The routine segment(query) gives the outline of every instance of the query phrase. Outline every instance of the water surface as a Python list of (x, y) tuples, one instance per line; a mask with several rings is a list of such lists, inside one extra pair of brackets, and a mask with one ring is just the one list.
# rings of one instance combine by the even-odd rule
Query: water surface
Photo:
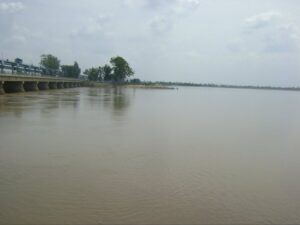
[(177, 90), (150, 90), (122, 88), (81, 88), (2, 95), (0, 99), (0, 224), (129, 224), (266, 224), (270, 223), (283, 224), (300, 223), (300, 92), (207, 88), (181, 88)]

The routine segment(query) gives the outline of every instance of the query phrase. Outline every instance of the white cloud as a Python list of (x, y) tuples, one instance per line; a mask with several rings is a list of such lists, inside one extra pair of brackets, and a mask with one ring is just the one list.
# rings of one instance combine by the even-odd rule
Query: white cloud
[(21, 2), (0, 2), (0, 12), (7, 13), (13, 13), (18, 12), (24, 9), (24, 4)]
[(158, 34), (163, 34), (171, 30), (173, 26), (172, 22), (166, 17), (164, 16), (155, 16), (150, 23), (151, 30), (155, 33)]
[(129, 7), (136, 8), (144, 8), (148, 9), (153, 10), (161, 9), (162, 11), (164, 9), (173, 11), (173, 13), (184, 13), (191, 10), (195, 10), (200, 4), (202, 0), (123, 0), (124, 5)]
[[(163, 1), (159, 1), (143, 0), (149, 3), (145, 4), (145, 5), (149, 6), (152, 6), (150, 8), (155, 10), (160, 7), (160, 11), (158, 11), (157, 15), (153, 17), (151, 21), (150, 22), (150, 27), (154, 34), (163, 34), (169, 32), (167, 31), (171, 31), (177, 21), (184, 18), (191, 13), (191, 12), (196, 10), (200, 4), (200, 0), (183, 0)], [(150, 4), (151, 1), (151, 5)]]
[(106, 29), (107, 28), (111, 18), (109, 15), (100, 15), (93, 17), (89, 17), (82, 27), (81, 26), (71, 32), (71, 36), (73, 37), (80, 36), (93, 35), (101, 33), (104, 33)]
[(201, 0), (177, 0), (173, 6), (172, 9), (174, 13), (179, 14), (185, 14), (191, 11), (193, 11), (197, 9), (200, 5)]
[(111, 16), (107, 15), (99, 15), (97, 16), (88, 18), (83, 25), (74, 30), (70, 32), (71, 43), (73, 47), (72, 48), (76, 53), (80, 52), (80, 54), (85, 54), (94, 53), (92, 54), (106, 53), (111, 51), (113, 47), (113, 40), (114, 38), (113, 33), (110, 29)]
[(300, 34), (298, 26), (286, 15), (278, 11), (273, 10), (255, 15), (250, 17), (245, 20), (244, 27), (241, 33), (240, 37), (236, 38), (228, 44), (229, 49), (235, 52), (245, 51), (255, 53), (289, 53), (298, 52), (300, 49)]
[(15, 43), (19, 43), (24, 44), (26, 43), (27, 39), (25, 36), (19, 35), (13, 35), (12, 37), (12, 41)]
[(246, 23), (248, 27), (248, 28), (255, 29), (271, 26), (275, 23), (280, 22), (283, 18), (283, 14), (277, 11), (270, 11), (262, 13), (253, 16), (246, 19)]

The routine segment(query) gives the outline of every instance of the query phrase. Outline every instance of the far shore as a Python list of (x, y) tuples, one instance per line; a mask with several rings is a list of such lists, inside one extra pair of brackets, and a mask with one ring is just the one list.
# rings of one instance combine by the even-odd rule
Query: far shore
[(126, 88), (146, 89), (166, 89), (173, 90), (171, 89), (176, 89), (178, 88), (167, 86), (169, 85), (155, 84), (156, 83), (150, 84), (135, 84), (119, 83), (113, 84), (115, 83), (96, 82), (90, 81), (86, 81), (83, 86), (92, 87), (109, 87), (118, 86), (122, 86)]
[(267, 90), (272, 90), (291, 91), (300, 91), (300, 87), (286, 87), (262, 86), (240, 85), (235, 85), (203, 84), (188, 83), (174, 82), (143, 82), (135, 84), (133, 83), (116, 83), (104, 82), (86, 81), (83, 86), (94, 87), (105, 87), (122, 86), (127, 88), (148, 89), (177, 89), (181, 86), (198, 87), (220, 88), (242, 89), (246, 89)]
[(125, 87), (132, 88), (148, 89), (177, 89), (177, 88), (164, 85), (158, 84), (152, 84), (148, 85), (144, 84), (129, 84), (125, 85)]

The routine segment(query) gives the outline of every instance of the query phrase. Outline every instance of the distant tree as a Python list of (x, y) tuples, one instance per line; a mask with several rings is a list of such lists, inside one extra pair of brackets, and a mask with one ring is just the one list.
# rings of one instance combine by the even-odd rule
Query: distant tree
[(103, 67), (99, 66), (98, 69), (98, 80), (101, 81), (104, 79), (104, 71)]
[(77, 62), (75, 60), (74, 65), (62, 65), (61, 68), (64, 75), (64, 76), (69, 77), (78, 78), (80, 74), (81, 70)]
[(77, 62), (75, 60), (73, 67), (73, 73), (74, 77), (78, 78), (81, 72), (81, 70)]
[(67, 77), (71, 77), (72, 73), (73, 67), (72, 65), (63, 65), (62, 64), (61, 69), (63, 73), (63, 76)]
[(102, 66), (103, 72), (103, 78), (105, 81), (109, 81), (112, 80), (112, 68), (108, 65), (106, 64), (103, 68)]
[(128, 77), (132, 76), (134, 73), (134, 72), (125, 59), (119, 56), (117, 56), (112, 58), (111, 58), (110, 62), (112, 65), (113, 74), (112, 77), (114, 81), (124, 81), (125, 78)]
[(84, 74), (88, 75), (88, 79), (92, 81), (98, 81), (99, 79), (99, 68), (89, 68), (91, 69), (86, 69), (84, 72)]
[(141, 84), (141, 80), (137, 78), (133, 79), (132, 80), (131, 78), (130, 83), (135, 84)]
[(44, 68), (58, 70), (60, 66), (60, 60), (56, 57), (50, 54), (45, 54), (41, 55), (41, 58), (40, 65), (46, 67)]

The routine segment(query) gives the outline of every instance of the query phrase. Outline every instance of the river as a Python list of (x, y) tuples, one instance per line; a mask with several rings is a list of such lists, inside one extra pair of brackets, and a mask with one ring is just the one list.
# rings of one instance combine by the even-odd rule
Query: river
[(179, 87), (179, 90), (157, 90), (122, 88), (79, 88), (0, 95), (0, 224), (242, 224), (300, 224), (300, 92), (188, 87)]

